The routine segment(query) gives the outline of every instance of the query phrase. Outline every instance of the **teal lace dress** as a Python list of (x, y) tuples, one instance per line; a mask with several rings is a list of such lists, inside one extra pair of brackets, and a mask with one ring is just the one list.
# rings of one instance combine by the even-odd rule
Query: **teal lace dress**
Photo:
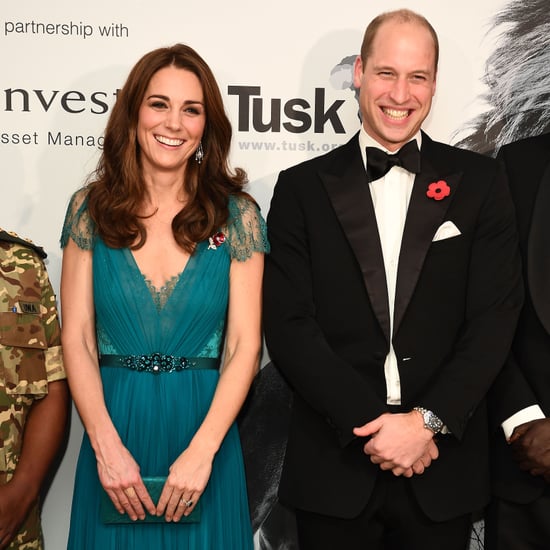
[[(230, 218), (226, 227), (220, 229), (226, 237), (225, 243), (213, 246), (207, 241), (199, 243), (183, 272), (160, 289), (155, 289), (142, 275), (130, 250), (108, 248), (96, 234), (86, 208), (86, 190), (80, 190), (71, 198), (61, 238), (63, 248), (71, 237), (80, 248), (93, 250), (93, 280), (97, 338), (105, 400), (111, 417), (124, 443), (139, 464), (142, 476), (166, 476), (172, 463), (186, 447), (208, 411), (219, 377), (218, 368), (182, 368), (181, 358), (208, 358), (216, 365), (221, 353), (228, 302), (230, 261), (246, 261), (255, 251), (266, 252), (268, 248), (264, 221), (253, 203), (243, 198), (230, 198)], [(233, 424), (215, 458), (211, 477), (201, 499), (202, 513), (200, 523), (159, 523), (103, 524), (99, 514), (100, 498), (103, 490), (98, 477), (96, 460), (87, 435), (84, 436), (76, 470), (68, 548), (77, 550), (245, 550), (253, 548), (242, 456), (237, 427)], [(153, 354), (176, 358), (176, 368), (165, 371), (136, 370), (136, 365), (143, 367)], [(105, 360), (114, 356), (134, 356), (133, 368), (127, 368)]]

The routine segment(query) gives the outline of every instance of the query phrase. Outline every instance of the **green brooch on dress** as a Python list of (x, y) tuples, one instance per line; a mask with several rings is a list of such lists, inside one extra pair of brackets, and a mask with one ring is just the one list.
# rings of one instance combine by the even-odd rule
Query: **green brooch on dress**
[(212, 249), (215, 250), (225, 242), (226, 238), (223, 232), (218, 232), (208, 239), (209, 240), (209, 244), (208, 249)]

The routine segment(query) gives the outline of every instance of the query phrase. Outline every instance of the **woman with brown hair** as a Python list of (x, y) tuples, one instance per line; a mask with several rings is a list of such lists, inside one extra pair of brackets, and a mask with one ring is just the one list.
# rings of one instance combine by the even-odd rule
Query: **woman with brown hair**
[(214, 76), (205, 61), (190, 47), (181, 44), (148, 52), (133, 68), (116, 101), (105, 132), (104, 151), (91, 182), (71, 197), (61, 240), (64, 250), (61, 288), (64, 348), (70, 389), (86, 430), (77, 468), (68, 548), (79, 549), (245, 549), (253, 547), (240, 445), (234, 421), (257, 370), (261, 345), (260, 320), (263, 255), (268, 249), (264, 222), (254, 201), (242, 190), (247, 178), (242, 170), (231, 171), (228, 164), (231, 130)]

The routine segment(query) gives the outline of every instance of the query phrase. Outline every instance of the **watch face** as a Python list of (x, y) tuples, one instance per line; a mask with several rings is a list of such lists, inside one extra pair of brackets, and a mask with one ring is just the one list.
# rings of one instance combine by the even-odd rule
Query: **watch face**
[(414, 407), (414, 409), (421, 413), (424, 423), (424, 427), (431, 430), (435, 433), (439, 433), (443, 427), (443, 423), (441, 419), (430, 410), (419, 407)]
[(426, 411), (424, 417), (426, 425), (433, 431), (437, 433), (441, 429), (442, 425), (442, 421), (431, 411)]

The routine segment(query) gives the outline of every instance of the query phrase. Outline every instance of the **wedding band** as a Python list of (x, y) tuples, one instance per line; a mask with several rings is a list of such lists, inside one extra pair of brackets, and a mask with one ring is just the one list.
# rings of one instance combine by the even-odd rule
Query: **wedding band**
[(186, 500), (182, 497), (180, 500), (180, 504), (186, 506), (186, 507), (190, 507), (193, 505), (193, 501), (191, 500)]
[(124, 492), (130, 499), (136, 495), (135, 491), (133, 487), (130, 487), (126, 489), (125, 488)]

